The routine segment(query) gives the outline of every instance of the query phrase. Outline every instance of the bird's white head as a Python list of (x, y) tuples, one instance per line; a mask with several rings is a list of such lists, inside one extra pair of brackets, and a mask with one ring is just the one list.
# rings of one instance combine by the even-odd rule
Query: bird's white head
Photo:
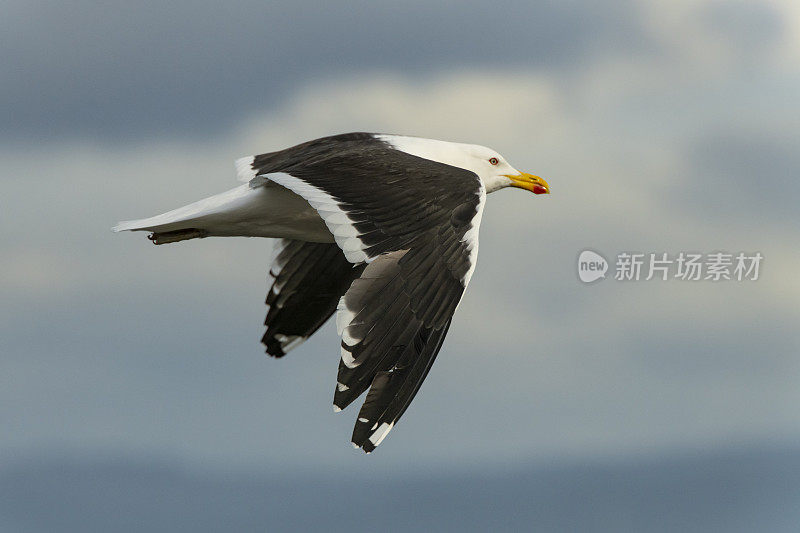
[(549, 186), (546, 181), (537, 176), (518, 171), (512, 166), (497, 152), (484, 146), (449, 142), (416, 137), (393, 135), (379, 135), (378, 137), (396, 149), (410, 154), (472, 171), (481, 179), (488, 193), (510, 186), (525, 189), (536, 194), (549, 194)]

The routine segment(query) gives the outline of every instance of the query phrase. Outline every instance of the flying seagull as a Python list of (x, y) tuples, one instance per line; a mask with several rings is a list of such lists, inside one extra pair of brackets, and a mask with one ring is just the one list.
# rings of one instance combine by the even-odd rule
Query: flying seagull
[(214, 236), (276, 237), (276, 253), (269, 274), (273, 282), (266, 299), (268, 309), (262, 341), (269, 356), (281, 357), (308, 338), (336, 311), (337, 332), (341, 337), (341, 355), (333, 403), (339, 412), (369, 389), (355, 424), (351, 443), (369, 453), (379, 445), (413, 400), (442, 345), (453, 316), (474, 271), (478, 252), (478, 232), (487, 193), (511, 186), (539, 194), (549, 194), (549, 185), (541, 178), (515, 170), (500, 154), (486, 147), (407, 136), (364, 133), (350, 133), (312, 140), (284, 150), (238, 159), (235, 166), (241, 186), (155, 217), (119, 223), (113, 231), (148, 231), (155, 245)]

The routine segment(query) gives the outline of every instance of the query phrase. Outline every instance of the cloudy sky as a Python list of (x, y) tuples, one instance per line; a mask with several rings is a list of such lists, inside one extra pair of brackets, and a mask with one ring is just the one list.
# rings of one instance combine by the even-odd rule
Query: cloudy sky
[[(800, 319), (799, 148), (800, 118), (800, 9), (794, 0), (631, 2), (334, 2), (177, 2), (6, 2), (0, 20), (0, 182), (4, 192), (0, 201), (0, 456), (9, 465), (69, 454), (171, 461), (222, 469), (351, 469), (363, 473), (488, 468), (669, 455), (683, 451), (792, 444), (800, 437)], [(270, 243), (252, 239), (207, 239), (154, 248), (139, 234), (112, 234), (108, 229), (119, 220), (149, 216), (233, 187), (233, 159), (345, 130), (402, 133), (492, 146), (519, 168), (547, 178), (554, 194), (544, 198), (506, 190), (491, 197), (482, 223), (480, 263), (439, 358), (408, 413), (377, 452), (367, 459), (347, 445), (356, 412), (333, 413), (330, 407), (339, 349), (330, 324), (284, 360), (268, 360), (260, 347)], [(756, 282), (604, 281), (584, 286), (576, 276), (576, 257), (587, 247), (613, 260), (618, 252), (761, 252), (765, 259)]]

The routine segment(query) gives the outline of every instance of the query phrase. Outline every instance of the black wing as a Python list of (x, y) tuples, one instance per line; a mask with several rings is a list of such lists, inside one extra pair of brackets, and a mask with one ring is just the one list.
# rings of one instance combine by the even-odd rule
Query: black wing
[(252, 171), (301, 195), (317, 210), (330, 229), (348, 261), (355, 263), (369, 263), (340, 300), (336, 323), (342, 337), (342, 355), (334, 401), (335, 408), (344, 408), (370, 387), (354, 428), (353, 443), (369, 453), (379, 444), (407, 408), (427, 374), (443, 342), (448, 326), (471, 276), (477, 258), (478, 230), (486, 192), (479, 178), (472, 172), (401, 152), (369, 134), (351, 134), (309, 142), (281, 152), (254, 157)]
[(460, 280), (465, 273), (460, 256), (460, 244), (454, 239), (446, 239), (451, 245), (437, 250), (441, 242), (429, 235), (425, 235), (409, 249), (385, 254), (371, 263), (343, 297), (336, 320), (342, 336), (341, 353), (334, 404), (339, 409), (345, 408), (366, 390), (371, 388), (358, 415), (352, 438), (354, 444), (369, 453), (378, 445), (404, 412), (419, 389), (441, 347), (452, 317), (465, 289)]
[(335, 311), (339, 300), (354, 279), (359, 276), (365, 266), (349, 263), (340, 248), (334, 243), (316, 243), (283, 239), (276, 242), (277, 252), (270, 268), (269, 275), (273, 281), (265, 302), (269, 307), (265, 322), (267, 330), (262, 339), (268, 354), (275, 357), (281, 357), (312, 335)]

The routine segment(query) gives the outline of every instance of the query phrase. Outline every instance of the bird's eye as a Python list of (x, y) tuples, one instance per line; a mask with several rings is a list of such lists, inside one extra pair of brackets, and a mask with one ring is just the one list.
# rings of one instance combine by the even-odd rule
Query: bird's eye
[(496, 157), (493, 157), (489, 159), (489, 162), (493, 165), (497, 165), (499, 161), (498, 160)]

